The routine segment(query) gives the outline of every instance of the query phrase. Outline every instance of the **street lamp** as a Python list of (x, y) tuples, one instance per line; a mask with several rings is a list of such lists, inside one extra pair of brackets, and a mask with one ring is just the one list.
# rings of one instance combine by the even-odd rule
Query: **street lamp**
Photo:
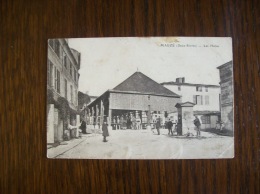
[(150, 100), (150, 95), (148, 95), (148, 111), (147, 118), (148, 116), (147, 121), (147, 129), (150, 130), (151, 130), (151, 120), (150, 122), (151, 114)]

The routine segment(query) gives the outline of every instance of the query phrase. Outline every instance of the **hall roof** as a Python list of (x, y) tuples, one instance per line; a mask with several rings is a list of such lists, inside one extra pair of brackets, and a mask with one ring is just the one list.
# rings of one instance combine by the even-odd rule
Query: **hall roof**
[(109, 91), (113, 92), (134, 93), (147, 94), (154, 95), (169, 96), (176, 97), (180, 97), (179, 95), (166, 88), (160, 84), (156, 82), (147, 76), (142, 73), (137, 71), (121, 83), (111, 90)]

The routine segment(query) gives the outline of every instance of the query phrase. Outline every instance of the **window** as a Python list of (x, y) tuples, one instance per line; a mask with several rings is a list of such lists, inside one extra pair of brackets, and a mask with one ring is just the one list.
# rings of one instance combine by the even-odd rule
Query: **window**
[(54, 86), (55, 90), (57, 90), (57, 68), (55, 66), (54, 71), (54, 76), (55, 74), (54, 83), (55, 81)]
[(203, 124), (210, 124), (210, 116), (201, 116), (202, 125)]
[(64, 79), (64, 83), (65, 91), (65, 97), (67, 100), (67, 81), (68, 80)]
[(54, 41), (55, 40), (51, 39), (49, 40), (49, 44), (54, 51)]
[(208, 92), (208, 87), (205, 87), (205, 91)]
[(209, 105), (209, 96), (207, 94), (205, 97), (205, 105)]
[(48, 62), (48, 74), (47, 81), (49, 86), (53, 87), (53, 64), (49, 59)]
[(72, 64), (70, 62), (70, 74), (72, 77)]
[(71, 103), (73, 103), (73, 87), (74, 86), (70, 85), (70, 89), (71, 97)]
[(77, 90), (75, 88), (75, 104), (77, 107), (77, 101), (78, 97), (77, 99), (78, 94), (77, 96)]
[(49, 44), (54, 51), (60, 59), (60, 44), (59, 40), (51, 39), (50, 41), (49, 39)]
[(200, 95), (193, 95), (193, 103), (197, 104), (198, 105), (203, 105), (203, 98), (202, 97), (204, 96)]
[(77, 73), (75, 68), (74, 70), (74, 79), (76, 83), (77, 81)]
[(178, 91), (181, 91), (181, 86), (178, 86)]
[(200, 86), (196, 86), (196, 91), (201, 92), (202, 92), (202, 87)]
[(55, 44), (54, 51), (57, 55), (59, 58), (60, 56), (60, 42), (57, 40), (55, 40)]
[(67, 70), (68, 62), (68, 58), (65, 54), (64, 56), (63, 62), (64, 64), (64, 66)]
[(57, 84), (56, 89), (57, 87), (57, 92), (60, 93), (60, 73), (57, 69), (57, 74), (56, 78), (57, 78), (56, 82)]

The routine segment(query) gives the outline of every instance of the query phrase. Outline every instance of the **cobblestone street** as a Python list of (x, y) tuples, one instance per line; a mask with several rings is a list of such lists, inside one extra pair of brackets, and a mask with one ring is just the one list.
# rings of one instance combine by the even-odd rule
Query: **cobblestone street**
[(102, 134), (91, 134), (85, 135), (80, 139), (75, 139), (67, 142), (67, 145), (60, 145), (56, 147), (48, 149), (48, 158), (71, 158), (94, 159), (180, 159), (203, 158), (224, 158), (233, 157), (233, 137), (220, 136), (206, 132), (202, 132), (201, 138), (193, 137), (171, 136), (168, 135), (168, 130), (164, 129), (161, 129), (161, 135), (157, 135), (156, 129), (154, 132), (145, 130), (124, 130), (110, 131), (110, 136), (107, 138), (108, 142), (103, 142)]

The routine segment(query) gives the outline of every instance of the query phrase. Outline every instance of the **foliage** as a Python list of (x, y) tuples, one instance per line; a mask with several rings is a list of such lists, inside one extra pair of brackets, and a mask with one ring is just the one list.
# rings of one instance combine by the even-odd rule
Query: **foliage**
[(63, 97), (58, 97), (57, 101), (58, 105), (58, 109), (60, 110), (61, 115), (61, 119), (65, 120), (69, 119), (70, 114), (71, 110), (69, 109), (71, 109), (67, 100)]
[(82, 108), (84, 104), (88, 104), (90, 102), (90, 98), (89, 95), (83, 93), (79, 91), (78, 94), (78, 106), (80, 110)]
[(47, 90), (47, 103), (50, 104), (54, 104), (55, 99), (54, 101), (54, 95), (52, 90), (48, 89)]

